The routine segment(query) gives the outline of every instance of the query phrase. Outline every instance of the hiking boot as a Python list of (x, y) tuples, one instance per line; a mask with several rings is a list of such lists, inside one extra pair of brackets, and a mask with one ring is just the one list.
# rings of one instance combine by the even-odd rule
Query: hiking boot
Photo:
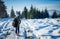
[(17, 35), (18, 36), (20, 36), (18, 32)]

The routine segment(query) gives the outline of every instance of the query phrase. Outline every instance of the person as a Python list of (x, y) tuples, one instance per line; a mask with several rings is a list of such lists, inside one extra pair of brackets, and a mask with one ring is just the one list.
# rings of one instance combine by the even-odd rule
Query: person
[(19, 35), (19, 26), (21, 22), (20, 18), (18, 17), (20, 16), (16, 17), (15, 17), (13, 21), (13, 26), (14, 26), (16, 30), (15, 31), (16, 34)]

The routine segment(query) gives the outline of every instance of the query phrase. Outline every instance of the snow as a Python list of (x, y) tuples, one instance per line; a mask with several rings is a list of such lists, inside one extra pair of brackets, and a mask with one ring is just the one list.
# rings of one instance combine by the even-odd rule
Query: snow
[[(34, 38), (34, 36), (38, 37), (44, 35), (46, 35), (51, 36), (49, 35), (54, 36), (60, 36), (60, 20), (58, 23), (58, 21), (56, 21), (60, 19), (50, 19), (46, 18), (47, 19), (21, 19), (20, 30), (20, 35), (24, 37), (20, 37), (18, 38), (23, 39), (27, 36), (28, 37), (29, 36), (33, 36)], [(18, 37), (17, 35), (16, 37), (15, 30), (15, 29), (12, 25), (13, 19), (11, 18), (3, 18), (5, 19), (0, 19), (0, 39), (5, 38), (6, 39), (10, 39), (8, 38), (13, 39), (17, 39)], [(29, 32), (28, 33), (28, 31), (29, 31)], [(59, 38), (58, 37), (58, 39), (59, 39)]]

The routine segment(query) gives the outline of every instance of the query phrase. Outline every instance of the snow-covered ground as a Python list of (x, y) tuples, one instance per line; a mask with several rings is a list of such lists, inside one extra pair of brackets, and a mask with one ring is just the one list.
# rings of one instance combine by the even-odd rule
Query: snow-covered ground
[[(45, 37), (49, 37), (47, 36), (52, 37), (50, 39), (60, 39), (60, 19), (50, 19), (52, 18), (48, 19), (47, 18), (45, 19), (21, 19), (20, 30), (20, 35), (22, 35), (18, 37), (15, 33), (15, 29), (12, 25), (13, 19), (11, 18), (3, 18), (5, 19), (0, 19), (0, 39), (18, 39), (16, 38), (21, 39), (27, 39), (25, 38), (30, 36), (34, 38), (34, 39), (38, 39), (38, 37), (41, 37), (41, 39), (47, 39), (49, 38), (43, 38)], [(28, 31), (29, 31), (29, 32), (28, 33)]]

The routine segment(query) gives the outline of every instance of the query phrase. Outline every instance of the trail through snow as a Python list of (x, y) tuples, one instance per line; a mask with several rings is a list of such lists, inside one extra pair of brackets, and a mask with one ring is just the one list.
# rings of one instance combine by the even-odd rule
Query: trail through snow
[[(58, 21), (55, 19), (26, 19), (28, 20), (24, 19), (21, 19), (20, 30), (20, 34), (19, 32), (20, 36), (17, 36), (15, 33), (15, 29), (12, 25), (13, 19), (9, 19), (7, 20), (8, 19), (0, 21), (0, 39), (27, 39), (25, 38), (30, 36), (34, 37), (38, 37), (43, 35), (54, 36), (60, 36), (60, 22), (56, 22)], [(1, 20), (1, 19), (0, 18), (0, 20)], [(28, 33), (28, 31), (29, 31), (29, 32)]]

